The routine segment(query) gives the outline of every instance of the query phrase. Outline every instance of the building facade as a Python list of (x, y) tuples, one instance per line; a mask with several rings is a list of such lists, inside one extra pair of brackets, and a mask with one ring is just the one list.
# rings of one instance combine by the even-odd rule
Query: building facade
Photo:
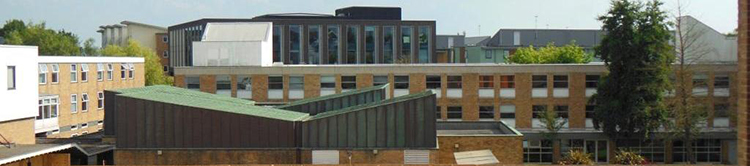
[(167, 75), (169, 72), (169, 45), (168, 47), (169, 40), (169, 36), (165, 33), (156, 33), (155, 37), (156, 47), (155, 48), (156, 54), (159, 58), (160, 56), (160, 63), (163, 69), (164, 74)]
[[(102, 37), (101, 39), (102, 43), (101, 46), (105, 47), (109, 45), (115, 45), (123, 47), (127, 46), (127, 40), (133, 40), (139, 42), (141, 45), (151, 49), (152, 50), (157, 51), (158, 45), (160, 40), (154, 40), (158, 33), (166, 33), (166, 28), (158, 26), (141, 23), (130, 21), (123, 21), (119, 24), (107, 25), (103, 25), (99, 27), (98, 33), (101, 33)], [(162, 53), (158, 52), (157, 55), (162, 55)]]
[(5, 139), (0, 139), (0, 146), (15, 144), (35, 144), (34, 131), (34, 122), (35, 112), (37, 104), (35, 103), (39, 95), (38, 89), (35, 85), (36, 79), (37, 67), (36, 69), (38, 51), (36, 46), (22, 46), (0, 45), (0, 74), (0, 102), (4, 107), (0, 119), (0, 136)]
[(750, 162), (750, 122), (750, 113), (748, 113), (748, 104), (750, 104), (750, 100), (748, 100), (750, 93), (750, 84), (748, 75), (750, 71), (750, 61), (748, 61), (750, 53), (750, 36), (748, 36), (750, 32), (750, 1), (746, 0), (738, 0), (738, 43), (738, 67), (739, 65), (738, 94), (739, 98), (738, 103), (738, 112), (737, 110), (738, 124), (738, 157), (739, 165), (748, 165)]

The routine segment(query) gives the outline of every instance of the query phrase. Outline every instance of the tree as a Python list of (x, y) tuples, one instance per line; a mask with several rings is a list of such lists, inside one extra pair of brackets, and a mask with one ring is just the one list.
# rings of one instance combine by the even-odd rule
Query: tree
[(595, 95), (591, 99), (591, 103), (595, 104), (594, 127), (601, 130), (616, 143), (621, 139), (634, 136), (647, 137), (665, 121), (667, 113), (662, 101), (665, 92), (669, 87), (668, 75), (670, 71), (670, 66), (674, 59), (673, 50), (669, 43), (672, 38), (668, 29), (669, 23), (666, 14), (658, 8), (663, 4), (656, 0), (644, 3), (627, 0), (611, 1), (612, 5), (607, 14), (597, 18), (604, 23), (602, 28), (606, 33), (603, 38), (600, 45), (595, 48), (597, 54), (604, 62), (609, 71), (602, 79)]
[(83, 50), (84, 56), (95, 56), (99, 54), (99, 48), (95, 46), (94, 45), (94, 39), (92, 38), (88, 38), (83, 44)]
[(575, 40), (570, 43), (562, 47), (558, 47), (554, 46), (554, 43), (550, 43), (545, 47), (538, 48), (534, 48), (534, 46), (530, 46), (525, 48), (519, 48), (514, 55), (508, 58), (508, 63), (527, 64), (542, 64), (565, 63), (589, 63), (592, 59), (593, 55), (587, 53), (580, 47), (575, 44)]
[(26, 29), (26, 24), (21, 20), (14, 19), (6, 21), (6, 24), (0, 30), (0, 37), (5, 37), (5, 36), (10, 34), (10, 32), (17, 31), (21, 31)]
[(142, 46), (137, 42), (132, 40), (128, 40), (128, 44), (126, 47), (122, 47), (115, 45), (109, 45), (105, 47), (101, 50), (101, 54), (105, 56), (116, 56), (139, 57), (144, 57), (145, 61), (145, 81), (147, 86), (154, 85), (172, 85), (173, 79), (174, 78), (164, 75), (162, 67), (160, 63), (160, 59), (154, 51), (148, 48)]
[(80, 50), (78, 46), (78, 37), (72, 33), (62, 30), (58, 31), (47, 29), (45, 23), (41, 23), (37, 24), (29, 23), (23, 26), (20, 26), (24, 22), (17, 20), (12, 20), (3, 26), (3, 33), (5, 33), (6, 43), (13, 45), (29, 45), (38, 46), (40, 56), (41, 55), (80, 55)]
[[(541, 123), (542, 127), (546, 129), (546, 131), (541, 131), (542, 136), (545, 140), (549, 141), (554, 144), (558, 144), (559, 142), (558, 138), (557, 137), (559, 132), (567, 123), (567, 119), (562, 118), (558, 116), (556, 112), (551, 110), (541, 110), (543, 111), (539, 116), (538, 118)], [(556, 161), (557, 159), (552, 158)]]

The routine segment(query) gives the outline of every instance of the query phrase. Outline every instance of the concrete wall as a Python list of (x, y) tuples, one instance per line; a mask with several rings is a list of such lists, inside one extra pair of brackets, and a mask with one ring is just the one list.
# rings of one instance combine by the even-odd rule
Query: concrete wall
[[(523, 164), (523, 136), (438, 136), (438, 144), (440, 148), (438, 151), (438, 164), (456, 164), (454, 153), (458, 152), (480, 150), (490, 149), (501, 164)], [(455, 148), (457, 144), (459, 148)]]

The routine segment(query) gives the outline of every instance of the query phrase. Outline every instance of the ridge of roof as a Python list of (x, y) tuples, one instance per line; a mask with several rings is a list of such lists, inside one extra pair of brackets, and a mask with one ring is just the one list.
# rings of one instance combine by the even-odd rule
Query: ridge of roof
[(412, 99), (436, 94), (431, 90), (427, 90), (422, 92), (410, 94), (393, 98), (369, 103), (355, 106), (348, 107), (336, 110), (329, 111), (323, 112), (313, 116), (309, 116), (301, 121), (308, 121), (320, 119), (342, 114), (352, 112), (358, 111), (386, 104), (394, 103)]
[(291, 102), (291, 103), (273, 107), (278, 109), (282, 109), (290, 107), (309, 103), (319, 101), (326, 100), (339, 97), (363, 93), (376, 90), (384, 89), (390, 85), (388, 84), (389, 83), (377, 86), (372, 86), (364, 88), (349, 91), (341, 93), (327, 95), (313, 98), (303, 99)]

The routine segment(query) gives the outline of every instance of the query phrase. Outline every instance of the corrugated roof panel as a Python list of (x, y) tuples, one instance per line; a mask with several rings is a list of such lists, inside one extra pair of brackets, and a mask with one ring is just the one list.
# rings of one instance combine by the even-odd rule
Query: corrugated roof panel
[(207, 23), (204, 34), (201, 41), (264, 41), (267, 39), (272, 23), (268, 22), (233, 22), (229, 23)]
[(454, 155), (457, 164), (462, 165), (476, 165), (495, 164), (499, 164), (499, 162), (492, 152), (492, 151), (488, 149), (486, 150), (469, 151), (461, 152), (455, 152)]

